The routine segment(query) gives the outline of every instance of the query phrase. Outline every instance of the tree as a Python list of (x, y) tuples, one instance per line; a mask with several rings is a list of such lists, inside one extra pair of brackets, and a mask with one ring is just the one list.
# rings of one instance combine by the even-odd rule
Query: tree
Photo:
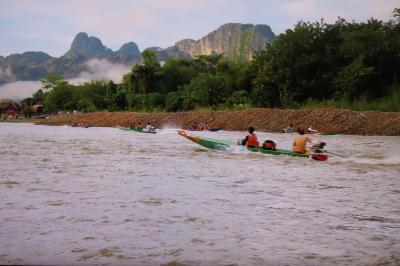
[(23, 113), (25, 117), (29, 117), (29, 118), (31, 117), (33, 113), (33, 109), (29, 106), (27, 106), (22, 110), (22, 114)]
[(63, 81), (64, 82), (59, 82), (55, 84), (51, 91), (47, 93), (44, 101), (45, 109), (46, 112), (54, 112), (62, 110), (73, 110), (77, 108), (77, 107), (72, 100), (74, 86), (68, 83)]
[(45, 78), (41, 80), (42, 85), (42, 89), (44, 92), (48, 92), (52, 90), (56, 87), (60, 85), (62, 83), (66, 83), (66, 81), (62, 78), (64, 77), (51, 73), (49, 73)]
[(116, 110), (125, 110), (128, 105), (127, 98), (127, 94), (122, 88), (118, 89), (116, 94), (115, 94), (113, 98), (114, 98), (114, 102)]
[(230, 106), (234, 106), (247, 105), (251, 103), (250, 98), (250, 96), (246, 90), (241, 90), (237, 91), (234, 91), (230, 97), (229, 96), (228, 102)]
[(43, 91), (44, 90), (40, 89), (38, 91), (33, 94), (32, 101), (32, 105), (34, 104), (43, 103), (44, 101), (44, 96), (45, 96)]
[(224, 79), (218, 76), (206, 73), (202, 73), (197, 77), (193, 79), (190, 83), (181, 87), (181, 91), (182, 90), (186, 96), (183, 102), (186, 102), (188, 109), (196, 106), (201, 107), (216, 107), (218, 104), (225, 103), (227, 98), (231, 92)]
[(145, 50), (142, 54), (143, 59), (144, 63), (143, 64), (148, 67), (156, 68), (160, 68), (160, 65), (157, 58), (156, 53), (155, 51), (149, 50)]
[(166, 98), (165, 105), (167, 111), (170, 111), (175, 112), (181, 109), (183, 101), (183, 100), (179, 95), (177, 92), (169, 92)]

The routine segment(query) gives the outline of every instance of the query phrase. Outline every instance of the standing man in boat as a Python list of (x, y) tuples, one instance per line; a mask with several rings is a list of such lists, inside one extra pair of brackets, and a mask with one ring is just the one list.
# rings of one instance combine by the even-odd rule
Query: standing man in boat
[(309, 154), (308, 150), (307, 152), (306, 146), (307, 142), (311, 144), (312, 140), (310, 137), (303, 135), (305, 134), (304, 129), (302, 129), (299, 131), (299, 135), (294, 139), (293, 146), (292, 150), (295, 152), (305, 154)]
[(240, 145), (246, 146), (249, 148), (257, 148), (259, 147), (259, 143), (256, 134), (254, 134), (255, 129), (253, 128), (255, 127), (249, 127), (248, 130), (247, 135), (244, 139), (240, 140), (240, 138), (237, 142), (239, 146)]

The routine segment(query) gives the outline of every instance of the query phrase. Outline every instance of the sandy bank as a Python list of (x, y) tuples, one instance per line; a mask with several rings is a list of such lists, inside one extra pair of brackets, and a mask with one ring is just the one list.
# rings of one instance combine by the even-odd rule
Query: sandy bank
[(244, 130), (249, 126), (254, 126), (258, 131), (275, 132), (279, 132), (291, 123), (295, 126), (302, 125), (307, 126), (311, 125), (320, 130), (326, 130), (347, 129), (347, 134), (366, 135), (377, 135), (400, 136), (400, 113), (388, 112), (359, 112), (347, 110), (329, 108), (325, 109), (304, 109), (300, 110), (255, 108), (250, 110), (238, 111), (197, 111), (173, 113), (165, 113), (109, 112), (100, 112), (79, 114), (75, 117), (71, 114), (63, 114), (57, 115), (49, 119), (43, 120), (37, 123), (44, 125), (59, 125), (72, 124), (75, 118), (78, 123), (85, 123), (93, 126), (110, 127), (127, 126), (131, 123), (136, 123), (141, 122), (143, 125), (150, 122), (158, 128), (166, 127), (189, 128), (194, 121), (207, 123), (211, 127), (221, 127), (225, 130)]

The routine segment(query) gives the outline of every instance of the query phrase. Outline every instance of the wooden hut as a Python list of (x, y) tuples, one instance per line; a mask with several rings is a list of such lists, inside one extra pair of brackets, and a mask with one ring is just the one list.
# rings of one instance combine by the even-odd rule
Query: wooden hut
[(18, 118), (18, 117), (20, 110), (18, 104), (11, 100), (4, 100), (0, 102), (0, 110), (1, 118), (3, 119), (7, 119)]

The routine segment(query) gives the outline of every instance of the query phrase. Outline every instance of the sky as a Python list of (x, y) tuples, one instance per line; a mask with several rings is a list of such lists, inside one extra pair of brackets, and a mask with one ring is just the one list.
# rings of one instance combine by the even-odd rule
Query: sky
[(169, 47), (179, 40), (188, 38), (198, 39), (226, 23), (233, 22), (269, 25), (276, 34), (282, 33), (299, 21), (316, 21), (322, 18), (327, 22), (334, 22), (339, 16), (351, 21), (366, 21), (372, 17), (386, 21), (390, 19), (393, 9), (400, 6), (399, 0), (0, 0), (0, 55), (5, 56), (14, 53), (20, 53), (26, 51), (42, 51), (54, 56), (60, 56), (68, 50), (73, 39), (77, 33), (84, 32), (101, 39), (104, 45), (114, 50), (118, 49), (123, 44), (130, 41), (136, 42), (141, 50), (152, 46)]

